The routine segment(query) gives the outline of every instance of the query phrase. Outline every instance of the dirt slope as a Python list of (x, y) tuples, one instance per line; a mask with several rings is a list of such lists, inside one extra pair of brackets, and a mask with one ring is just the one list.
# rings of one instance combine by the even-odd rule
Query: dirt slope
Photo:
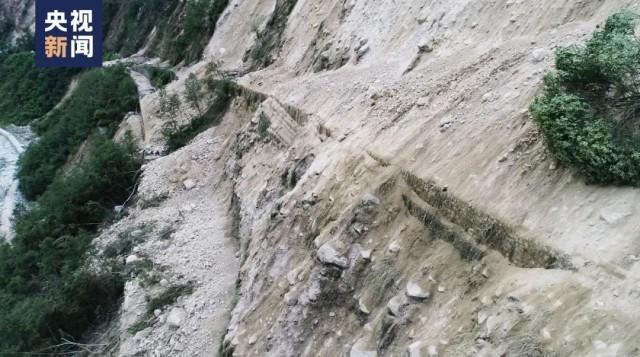
[[(232, 1), (221, 18), (203, 62), (186, 70), (166, 91), (181, 92), (188, 71), (203, 76), (206, 61), (221, 60), (225, 69), (242, 74), (237, 81), (244, 89), (222, 122), (181, 151), (147, 165), (139, 202), (146, 202), (150, 193), (162, 198), (159, 209), (139, 203), (134, 219), (166, 217), (162, 210), (175, 210), (192, 200), (205, 207), (209, 216), (228, 214), (229, 235), (211, 234), (211, 244), (239, 240), (238, 261), (224, 265), (225, 285), (206, 274), (188, 254), (210, 254), (204, 245), (184, 252), (172, 239), (161, 249), (183, 254), (165, 262), (172, 270), (192, 272), (199, 282), (193, 295), (178, 302), (178, 307), (199, 299), (203, 291), (232, 299), (232, 276), (239, 267), (239, 292), (221, 351), (238, 356), (486, 356), (640, 356), (639, 298), (640, 264), (640, 189), (588, 186), (552, 160), (526, 110), (552, 63), (554, 48), (582, 41), (615, 10), (639, 4), (632, 1), (382, 1), (366, 0), (298, 1), (287, 16), (280, 12), (289, 1)], [(202, 343), (202, 335), (170, 329), (160, 316), (140, 335), (123, 334), (122, 355), (193, 355)], [(146, 145), (160, 145), (163, 119), (157, 114), (157, 93), (142, 99)], [(223, 335), (217, 315), (204, 311), (189, 319), (198, 331), (216, 331), (209, 338)], [(265, 38), (276, 44), (270, 66), (260, 71), (252, 54)], [(219, 218), (206, 221), (204, 213), (193, 213), (201, 217), (181, 229), (203, 229)], [(201, 193), (181, 192), (187, 178), (196, 181)], [(163, 255), (150, 245), (140, 248), (156, 261)], [(179, 176), (182, 164), (190, 167), (188, 176)], [(127, 299), (141, 295), (128, 287)], [(149, 347), (148, 341), (163, 341), (161, 347)], [(174, 182), (154, 179), (167, 174)], [(202, 352), (212, 350), (208, 339)], [(211, 204), (221, 199), (230, 206)], [(172, 312), (169, 306), (159, 316)]]

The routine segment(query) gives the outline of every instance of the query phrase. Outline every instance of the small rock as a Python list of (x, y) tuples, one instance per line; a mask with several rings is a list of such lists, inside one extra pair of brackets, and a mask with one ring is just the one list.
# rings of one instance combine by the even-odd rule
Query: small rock
[(393, 316), (400, 317), (403, 311), (403, 310), (408, 304), (405, 298), (401, 295), (397, 295), (390, 299), (387, 305), (388, 310)]
[(372, 250), (370, 249), (366, 250), (364, 250), (360, 251), (360, 254), (363, 259), (367, 260), (371, 260), (371, 258)]
[(441, 128), (442, 127), (449, 125), (453, 123), (453, 120), (449, 117), (445, 117), (441, 119), (440, 120), (439, 122)]
[(167, 317), (167, 321), (166, 321), (170, 328), (171, 327), (176, 328), (180, 327), (180, 326), (186, 317), (187, 315), (186, 311), (182, 308), (177, 307), (172, 309), (169, 313)]
[(376, 206), (380, 204), (381, 202), (379, 198), (375, 195), (370, 193), (365, 195), (362, 201), (363, 204), (369, 206)]
[(297, 283), (298, 271), (299, 270), (295, 269), (287, 273), (287, 281), (288, 281), (290, 285), (294, 285)]
[(429, 357), (437, 357), (438, 355), (437, 347), (433, 345), (430, 345), (428, 348), (428, 353)]
[(593, 346), (595, 349), (596, 350), (603, 350), (607, 349), (608, 345), (603, 341), (599, 340), (595, 340), (594, 342), (593, 340)]
[(255, 335), (253, 335), (249, 338), (248, 343), (251, 345), (255, 344), (257, 341), (257, 336)]
[(159, 309), (157, 309), (153, 311), (154, 316), (156, 317), (160, 316), (161, 312), (161, 310)]
[(487, 313), (483, 311), (479, 311), (478, 314), (477, 320), (478, 324), (482, 324), (487, 320), (488, 316), (488, 314)]
[(429, 105), (430, 101), (430, 98), (428, 97), (422, 97), (418, 99), (416, 103), (417, 106), (422, 107)]
[(421, 53), (428, 53), (433, 51), (433, 41), (431, 40), (425, 40), (418, 44), (418, 52)]
[(424, 290), (421, 286), (416, 283), (412, 281), (409, 281), (406, 286), (406, 292), (405, 292), (407, 296), (412, 298), (422, 300), (426, 299), (430, 296), (429, 292)]
[(359, 311), (366, 315), (368, 315), (370, 314), (370, 310), (368, 308), (365, 304), (362, 297), (358, 301), (358, 303)]
[(352, 347), (349, 354), (349, 357), (377, 357), (377, 351), (375, 350), (370, 350), (363, 339), (357, 341)]
[(191, 179), (188, 179), (183, 182), (184, 187), (186, 190), (190, 190), (194, 188), (196, 185), (195, 181)]
[(297, 295), (295, 291), (293, 290), (285, 294), (284, 298), (285, 302), (288, 306), (293, 306), (297, 304)]
[(125, 261), (126, 265), (131, 265), (136, 263), (141, 260), (140, 259), (138, 256), (134, 255), (129, 255), (126, 259)]
[(445, 288), (443, 285), (439, 285), (438, 288), (438, 292), (442, 293), (445, 292), (446, 289)]
[(388, 250), (389, 252), (394, 253), (394, 254), (399, 252), (401, 248), (401, 247), (398, 241), (394, 241), (389, 245)]
[(481, 273), (483, 277), (488, 278), (489, 278), (489, 272), (488, 268), (485, 267), (482, 271)]
[(600, 213), (600, 218), (605, 222), (611, 225), (614, 225), (622, 221), (633, 214), (632, 210), (627, 206), (622, 205), (618, 206), (611, 206), (603, 208)]
[(407, 351), (407, 353), (408, 357), (423, 357), (422, 350), (423, 346), (423, 342), (421, 341), (416, 341), (408, 346)]
[(168, 280), (166, 279), (161, 279), (160, 281), (160, 285), (163, 287), (167, 287), (169, 284)]
[(539, 48), (532, 51), (533, 62), (536, 63), (542, 62), (547, 57), (548, 53), (549, 52), (545, 49), (543, 48)]
[(369, 52), (370, 48), (368, 44), (366, 44), (362, 46), (356, 51), (356, 56), (357, 60), (360, 60), (365, 54)]
[(494, 332), (500, 323), (499, 317), (497, 316), (489, 316), (486, 321), (486, 330), (488, 335), (489, 335)]
[(330, 243), (326, 243), (320, 247), (317, 253), (318, 259), (323, 263), (329, 265), (333, 265), (338, 267), (342, 269), (346, 269), (349, 265), (348, 260), (341, 255)]

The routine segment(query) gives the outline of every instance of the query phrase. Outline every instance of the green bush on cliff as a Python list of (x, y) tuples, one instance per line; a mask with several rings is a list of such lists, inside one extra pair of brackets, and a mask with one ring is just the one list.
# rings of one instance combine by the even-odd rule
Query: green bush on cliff
[(534, 102), (530, 108), (532, 114), (544, 133), (548, 146), (559, 162), (574, 168), (590, 183), (640, 186), (640, 39), (634, 34), (636, 15), (626, 11), (610, 16), (603, 29), (596, 31), (584, 47), (573, 46), (559, 50), (556, 57), (557, 71), (546, 76), (544, 91)]
[(176, 74), (172, 70), (164, 68), (156, 67), (150, 67), (148, 70), (150, 79), (155, 88), (162, 88), (171, 82), (177, 79)]

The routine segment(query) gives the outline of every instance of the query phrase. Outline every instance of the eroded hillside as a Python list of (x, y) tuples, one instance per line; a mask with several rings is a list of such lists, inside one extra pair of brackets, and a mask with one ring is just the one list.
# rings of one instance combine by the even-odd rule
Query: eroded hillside
[[(639, 356), (640, 192), (638, 188), (590, 185), (554, 160), (527, 110), (553, 63), (556, 48), (583, 42), (610, 14), (625, 8), (640, 10), (636, 1), (453, 1), (287, 0), (251, 1), (231, 0), (220, 14), (201, 60), (193, 65), (186, 59), (176, 68), (177, 78), (161, 90), (146, 90), (136, 117), (128, 116), (119, 133), (132, 129), (147, 155), (138, 189), (126, 216), (102, 232), (96, 241), (97, 258), (126, 260), (128, 279), (120, 312), (95, 342), (104, 354), (128, 356), (607, 356)], [(197, 128), (200, 133), (176, 152), (165, 152), (167, 126)], [(203, 94), (189, 101), (189, 92), (201, 80)], [(150, 56), (161, 55), (146, 45), (136, 57)], [(175, 94), (182, 100), (167, 109), (167, 99)], [(156, 42), (151, 32), (145, 45)]]
[[(637, 288), (638, 189), (590, 186), (554, 162), (527, 110), (545, 72), (551, 68), (556, 47), (582, 42), (608, 15), (632, 3), (616, 2), (416, 2), (376, 3), (368, 1), (296, 2), (232, 2), (220, 19), (202, 62), (220, 61), (224, 70), (240, 74), (236, 81), (243, 89), (220, 124), (204, 133), (183, 151), (211, 141), (207, 165), (220, 182), (205, 184), (207, 174), (188, 175), (204, 188), (227, 193), (223, 210), (233, 222), (225, 236), (239, 243), (240, 270), (237, 297), (221, 352), (241, 356), (353, 355), (470, 356), (629, 356), (638, 355)], [(160, 138), (155, 94), (142, 101), (149, 143)], [(164, 311), (152, 327), (131, 338), (143, 342), (161, 330)], [(188, 332), (177, 328), (179, 347), (195, 345)], [(194, 165), (177, 158), (181, 151), (156, 161), (175, 160), (173, 165)], [(206, 77), (203, 63), (189, 70)], [(185, 177), (178, 177), (173, 185), (181, 192)], [(181, 80), (169, 85), (168, 90), (181, 90)], [(197, 298), (185, 297), (184, 305)]]

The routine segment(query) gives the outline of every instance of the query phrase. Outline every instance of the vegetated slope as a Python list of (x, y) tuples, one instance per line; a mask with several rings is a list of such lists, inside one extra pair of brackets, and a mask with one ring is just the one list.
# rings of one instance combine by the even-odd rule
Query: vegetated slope
[[(50, 68), (36, 68), (33, 52), (34, 48), (33, 37), (29, 30), (22, 28), (14, 22), (30, 21), (28, 14), (22, 14), (25, 18), (18, 16), (10, 20), (2, 17), (1, 13), (6, 7), (23, 5), (27, 3), (18, 2), (11, 4), (5, 3), (0, 4), (0, 25), (5, 27), (7, 33), (0, 33), (0, 72), (2, 79), (0, 86), (0, 122), (6, 124), (10, 123), (24, 125), (44, 115), (58, 103), (64, 94), (72, 78), (80, 70), (65, 68), (56, 69)], [(25, 12), (33, 11), (32, 7), (26, 5)]]
[(21, 160), (18, 176), (20, 180), (20, 189), (28, 199), (34, 199), (44, 192), (70, 156), (90, 134), (100, 132), (108, 136), (112, 136), (124, 116), (127, 112), (135, 110), (138, 101), (136, 88), (125, 68), (121, 66), (116, 66), (103, 69), (94, 70), (83, 74), (74, 93), (60, 106), (56, 108), (46, 116), (32, 125), (36, 133), (40, 135), (40, 139), (28, 148)]
[(91, 327), (108, 317), (115, 303), (120, 300), (123, 284), (118, 267), (105, 264), (91, 267), (85, 266), (92, 236), (103, 221), (112, 215), (114, 205), (124, 202), (132, 190), (136, 171), (140, 165), (137, 150), (133, 147), (119, 146), (103, 135), (91, 149), (91, 159), (74, 169), (66, 176), (58, 176), (34, 204), (34, 208), (19, 215), (16, 222), (16, 234), (11, 244), (3, 243), (0, 247), (0, 294), (3, 302), (0, 308), (0, 331), (4, 337), (0, 343), (0, 351), (6, 355), (30, 353), (49, 353), (61, 355), (70, 350), (74, 350), (73, 346), (63, 344), (64, 340), (77, 340)]
[[(33, 200), (27, 209), (17, 213), (15, 237), (10, 244), (3, 241), (1, 248), (0, 292), (3, 302), (0, 313), (0, 333), (5, 337), (0, 344), (1, 354), (47, 353), (61, 355), (77, 349), (69, 341), (76, 341), (110, 315), (121, 297), (123, 286), (121, 262), (102, 261), (90, 266), (87, 263), (93, 237), (100, 227), (114, 215), (114, 207), (123, 204), (131, 195), (141, 162), (140, 154), (134, 142), (126, 139), (121, 143), (116, 143), (111, 139), (119, 123), (127, 112), (136, 108), (137, 96), (135, 85), (123, 66), (87, 71), (80, 77), (77, 87), (64, 102), (45, 116), (32, 123), (41, 139), (29, 147), (20, 161), (20, 183), (26, 195)], [(80, 145), (91, 136), (91, 143), (82, 162), (63, 174), (60, 169)]]
[(203, 50), (208, 40), (215, 29), (216, 23), (220, 15), (227, 5), (228, 0), (214, 0), (172, 1), (151, 0), (138, 2), (105, 1), (103, 5), (104, 9), (106, 34), (105, 45), (106, 50), (125, 57), (144, 49), (147, 55), (163, 57), (173, 64), (181, 62), (192, 63), (200, 59)]
[(76, 69), (35, 68), (33, 52), (19, 52), (0, 56), (0, 72), (2, 76), (2, 82), (0, 86), (0, 122), (22, 125), (28, 124), (33, 120), (41, 117), (54, 107), (60, 100), (66, 91), (72, 77), (80, 71)]

